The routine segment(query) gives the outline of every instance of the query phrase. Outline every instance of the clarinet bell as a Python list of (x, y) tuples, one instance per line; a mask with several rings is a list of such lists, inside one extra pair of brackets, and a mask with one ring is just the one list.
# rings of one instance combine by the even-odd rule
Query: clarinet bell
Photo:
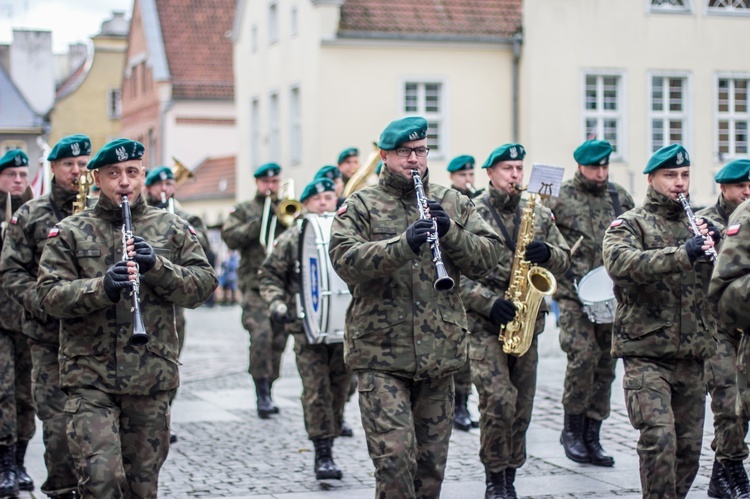
[(141, 316), (142, 315), (138, 314), (134, 316), (134, 328), (130, 338), (128, 342), (130, 346), (142, 346), (146, 345), (149, 341), (149, 335), (146, 333), (144, 324)]
[(455, 284), (454, 280), (449, 276), (442, 262), (436, 263), (436, 268), (437, 278), (434, 283), (434, 289), (438, 291), (445, 292), (452, 290)]

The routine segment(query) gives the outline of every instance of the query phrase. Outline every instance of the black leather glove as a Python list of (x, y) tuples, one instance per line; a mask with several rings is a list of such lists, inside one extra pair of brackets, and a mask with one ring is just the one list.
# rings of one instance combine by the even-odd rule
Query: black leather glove
[(407, 228), (406, 233), (406, 239), (409, 246), (415, 254), (419, 254), (420, 248), (427, 240), (428, 234), (433, 228), (433, 221), (425, 219), (419, 219)]
[(713, 240), (715, 245), (719, 243), (720, 242), (722, 237), (721, 236), (720, 232), (714, 224), (707, 219), (704, 219), (707, 225), (707, 229), (709, 234)]
[(271, 321), (281, 324), (287, 322), (287, 313), (288, 309), (285, 303), (277, 303), (272, 307), (271, 314)]
[(109, 298), (114, 302), (119, 302), (121, 295), (121, 291), (131, 287), (128, 269), (126, 261), (120, 261), (109, 267), (104, 276), (103, 283), (104, 289)]
[(430, 211), (430, 215), (436, 220), (438, 229), (438, 237), (442, 237), (446, 234), (450, 227), (451, 220), (441, 205), (436, 201), (428, 200), (428, 206)]
[(686, 251), (691, 263), (694, 263), (696, 259), (704, 255), (704, 251), (701, 246), (705, 245), (704, 237), (699, 235), (700, 236), (695, 236), (690, 239), (686, 241), (685, 246)]
[(503, 298), (497, 298), (492, 307), (490, 314), (490, 319), (494, 325), (498, 326), (498, 327), (506, 324), (514, 318), (516, 313), (516, 306), (510, 301)]
[(135, 254), (133, 259), (139, 266), (139, 273), (145, 273), (151, 270), (156, 265), (156, 255), (153, 249), (143, 238), (136, 236), (134, 239), (134, 244)]
[(547, 244), (541, 241), (535, 240), (530, 243), (526, 246), (526, 250), (524, 258), (528, 261), (534, 264), (539, 264), (547, 262), (550, 258), (551, 252)]

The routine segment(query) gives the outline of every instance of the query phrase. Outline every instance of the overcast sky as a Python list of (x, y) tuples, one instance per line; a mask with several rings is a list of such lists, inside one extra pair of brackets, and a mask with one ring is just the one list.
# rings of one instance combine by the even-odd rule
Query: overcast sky
[(80, 41), (87, 42), (91, 36), (98, 33), (102, 22), (111, 17), (112, 11), (124, 11), (128, 20), (132, 12), (133, 0), (0, 0), (0, 43), (8, 43), (12, 41), (12, 28), (39, 29), (52, 31), (53, 49), (55, 53), (66, 52), (69, 44)]

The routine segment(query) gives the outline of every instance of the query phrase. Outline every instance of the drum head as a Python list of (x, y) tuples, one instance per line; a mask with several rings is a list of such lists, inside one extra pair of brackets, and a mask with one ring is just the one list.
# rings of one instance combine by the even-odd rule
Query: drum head
[(581, 280), (578, 287), (578, 296), (583, 303), (590, 302), (598, 302), (614, 298), (613, 282), (607, 273), (605, 267), (601, 266), (594, 269), (584, 276)]

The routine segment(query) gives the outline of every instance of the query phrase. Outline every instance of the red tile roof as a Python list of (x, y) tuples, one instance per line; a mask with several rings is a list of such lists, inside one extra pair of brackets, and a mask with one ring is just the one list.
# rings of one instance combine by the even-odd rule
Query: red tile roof
[(171, 78), (173, 99), (212, 99), (229, 100), (233, 99), (233, 74), (232, 41), (226, 35), (232, 28), (233, 18), (235, 10), (235, 0), (156, 0), (158, 15)]
[(188, 201), (218, 199), (234, 199), (236, 190), (236, 173), (235, 169), (236, 161), (236, 156), (227, 156), (229, 157), (207, 158), (193, 170), (194, 177), (181, 183), (176, 190), (175, 197), (178, 201)]
[(474, 38), (508, 38), (521, 30), (522, 0), (346, 0), (342, 6), (340, 24), (340, 35), (362, 36), (362, 31), (371, 34), (378, 33), (384, 36), (390, 35), (400, 38), (428, 38), (443, 37), (447, 39)]

